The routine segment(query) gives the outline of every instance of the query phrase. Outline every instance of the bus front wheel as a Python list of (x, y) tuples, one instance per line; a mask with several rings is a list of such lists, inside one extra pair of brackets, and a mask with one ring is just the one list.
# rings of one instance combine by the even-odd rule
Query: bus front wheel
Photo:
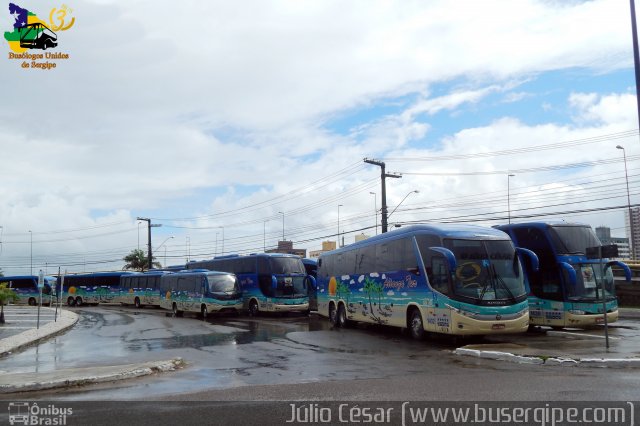
[(36, 299), (32, 297), (33, 298), (29, 298), (28, 303), (28, 305), (32, 306), (36, 306)]
[(349, 323), (348, 318), (347, 320), (346, 312), (344, 304), (339, 304), (337, 314), (337, 325), (342, 328), (344, 328), (348, 327)]
[(408, 325), (411, 335), (414, 340), (421, 340), (424, 338), (425, 334), (422, 317), (418, 309), (413, 309), (410, 315), (410, 320)]
[(249, 307), (249, 314), (254, 317), (258, 315), (259, 311), (259, 307), (257, 302), (254, 298), (254, 300), (251, 300)]
[(338, 324), (338, 317), (336, 309), (334, 304), (332, 303), (329, 307), (329, 318), (330, 324), (335, 328)]
[(137, 296), (134, 301), (134, 304), (136, 308), (140, 309), (141, 307), (141, 303), (139, 298)]
[(208, 311), (206, 305), (203, 304), (201, 308), (201, 313), (203, 320), (205, 320), (207, 319)]
[(73, 297), (69, 297), (67, 300), (67, 305), (70, 306), (75, 306), (75, 299)]

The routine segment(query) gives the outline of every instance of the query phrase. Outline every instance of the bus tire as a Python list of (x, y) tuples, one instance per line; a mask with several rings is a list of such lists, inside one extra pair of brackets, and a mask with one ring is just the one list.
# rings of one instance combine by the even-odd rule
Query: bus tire
[(134, 302), (135, 307), (139, 309), (140, 309), (142, 305), (141, 304), (140, 299), (137, 297), (135, 297)]
[(204, 303), (201, 307), (201, 313), (203, 320), (205, 320), (207, 319), (208, 311), (207, 307)]
[(82, 306), (83, 302), (83, 301), (82, 297), (77, 297), (75, 301), (76, 306)]
[(338, 306), (336, 322), (337, 320), (337, 326), (343, 328), (347, 328), (349, 325), (349, 320), (347, 319), (345, 305), (341, 303)]
[(254, 299), (253, 298), (250, 302), (249, 307), (249, 315), (253, 317), (254, 317), (258, 316), (259, 312), (259, 307), (257, 301)]
[(420, 312), (417, 308), (413, 308), (410, 312), (409, 317), (409, 321), (407, 325), (413, 339), (416, 340), (424, 340), (425, 334), (422, 317)]
[(67, 305), (70, 306), (75, 306), (75, 299), (72, 297), (68, 297), (67, 301)]
[(178, 310), (177, 305), (175, 302), (173, 302), (172, 307), (172, 313), (173, 317), (175, 317), (179, 316), (180, 311)]
[(329, 320), (330, 324), (334, 327), (338, 327), (338, 317), (336, 308), (334, 303), (329, 304)]
[(28, 305), (32, 306), (36, 306), (37, 302), (36, 304), (36, 299), (32, 297), (28, 299)]

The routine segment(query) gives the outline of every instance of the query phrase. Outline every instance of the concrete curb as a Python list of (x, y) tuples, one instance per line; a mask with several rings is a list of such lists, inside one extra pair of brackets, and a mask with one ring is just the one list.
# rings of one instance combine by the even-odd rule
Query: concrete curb
[(526, 356), (511, 354), (513, 353), (494, 351), (487, 351), (464, 348), (459, 348), (453, 351), (454, 355), (469, 356), (486, 359), (490, 359), (510, 362), (524, 364), (551, 365), (555, 366), (559, 365), (566, 366), (620, 368), (636, 368), (640, 367), (640, 358), (625, 358), (621, 359), (617, 358), (590, 358), (574, 359), (562, 357)]
[(85, 368), (61, 370), (44, 373), (27, 373), (5, 374), (0, 379), (0, 394), (4, 394), (45, 390), (56, 388), (62, 388), (123, 380), (164, 372), (176, 370), (185, 364), (181, 357), (175, 359), (137, 364), (131, 364), (115, 366)]
[(79, 318), (77, 314), (73, 312), (65, 310), (60, 310), (58, 318), (55, 322), (51, 321), (40, 328), (27, 330), (19, 334), (5, 338), (0, 340), (0, 358), (18, 350), (35, 344), (43, 340), (61, 333), (74, 326)]

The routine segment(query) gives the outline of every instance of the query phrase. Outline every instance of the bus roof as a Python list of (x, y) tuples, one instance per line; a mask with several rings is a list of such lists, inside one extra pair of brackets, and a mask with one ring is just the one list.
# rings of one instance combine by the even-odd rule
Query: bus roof
[(560, 226), (573, 227), (589, 227), (591, 226), (585, 223), (575, 222), (567, 222), (560, 220), (549, 220), (545, 221), (537, 221), (496, 225), (494, 228), (499, 229), (510, 229), (526, 227), (537, 228), (545, 228), (551, 226), (556, 227)]
[[(0, 277), (0, 281), (7, 281), (21, 279), (34, 279), (37, 281), (39, 277), (35, 275), (20, 275), (16, 276), (4, 276)], [(45, 279), (55, 279), (55, 277), (47, 275), (44, 276)]]
[[(492, 240), (510, 240), (509, 236), (501, 230), (476, 225), (460, 224), (422, 224), (405, 227), (374, 236), (358, 242), (340, 248), (326, 253), (336, 253), (353, 249), (363, 247), (382, 242), (386, 240), (394, 240), (405, 236), (417, 234), (435, 234), (445, 238), (458, 238), (462, 239), (469, 238), (476, 238), (480, 237)], [(324, 252), (321, 257), (325, 254)]]

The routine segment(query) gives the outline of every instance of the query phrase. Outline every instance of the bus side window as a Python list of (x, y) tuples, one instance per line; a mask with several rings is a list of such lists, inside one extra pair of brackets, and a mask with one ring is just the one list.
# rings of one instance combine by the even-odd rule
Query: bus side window
[(431, 267), (427, 269), (427, 273), (430, 285), (435, 290), (443, 294), (449, 294), (449, 275), (447, 267), (447, 263), (444, 257), (438, 256), (433, 256), (431, 262)]

